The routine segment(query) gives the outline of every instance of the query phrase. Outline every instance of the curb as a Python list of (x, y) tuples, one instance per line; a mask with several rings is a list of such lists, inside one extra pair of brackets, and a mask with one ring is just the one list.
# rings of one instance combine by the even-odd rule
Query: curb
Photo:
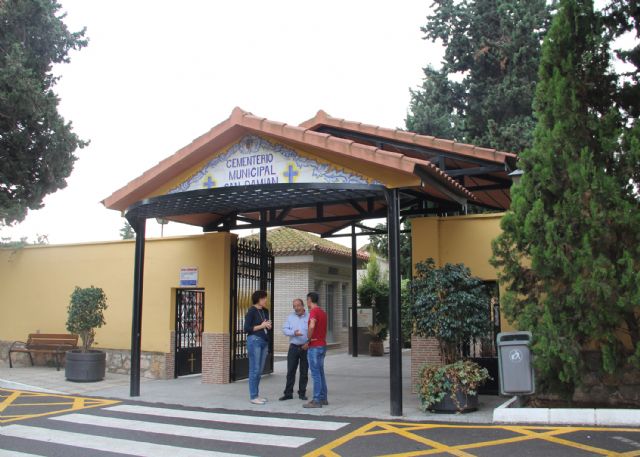
[(544, 425), (552, 425), (556, 424), (571, 425), (614, 426), (629, 426), (640, 427), (640, 409), (569, 408), (520, 408), (520, 398), (514, 396), (493, 410), (493, 423), (510, 423)]
[(23, 390), (41, 393), (60, 394), (66, 394), (63, 392), (57, 391), (43, 388), (26, 384), (13, 381), (6, 380), (4, 379), (0, 379), (0, 388), (10, 389)]

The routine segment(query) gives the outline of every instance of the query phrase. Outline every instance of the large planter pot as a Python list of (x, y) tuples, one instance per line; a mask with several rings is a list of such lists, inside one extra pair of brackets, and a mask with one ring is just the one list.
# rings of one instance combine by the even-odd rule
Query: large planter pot
[(93, 350), (85, 352), (78, 350), (66, 351), (65, 372), (65, 376), (68, 381), (81, 382), (93, 382), (100, 381), (104, 378), (106, 369), (106, 353), (101, 351)]
[(384, 354), (384, 349), (383, 342), (381, 341), (377, 341), (371, 340), (369, 343), (369, 355), (372, 356), (383, 356)]
[(432, 411), (438, 413), (449, 413), (449, 414), (461, 412), (462, 413), (471, 412), (477, 410), (478, 406), (478, 395), (466, 395), (460, 391), (456, 392), (456, 398), (461, 408), (460, 410), (455, 402), (448, 393), (440, 402), (436, 403), (429, 408)]

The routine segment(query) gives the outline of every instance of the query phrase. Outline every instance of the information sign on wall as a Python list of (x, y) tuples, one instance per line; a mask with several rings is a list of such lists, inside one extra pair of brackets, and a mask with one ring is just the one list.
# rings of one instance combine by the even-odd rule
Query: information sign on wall
[(180, 287), (184, 287), (197, 286), (198, 284), (198, 267), (182, 267), (180, 270)]
[[(363, 327), (367, 327), (373, 324), (373, 312), (372, 308), (357, 308), (357, 321), (358, 327), (362, 328)], [(349, 326), (352, 327), (352, 311), (349, 307)]]

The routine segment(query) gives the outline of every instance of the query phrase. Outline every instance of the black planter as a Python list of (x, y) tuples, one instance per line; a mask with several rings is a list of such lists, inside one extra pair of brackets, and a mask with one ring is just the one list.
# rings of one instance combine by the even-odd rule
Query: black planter
[(87, 352), (83, 352), (79, 350), (66, 351), (65, 372), (65, 376), (68, 381), (79, 382), (93, 382), (100, 381), (104, 378), (106, 369), (106, 353), (101, 351), (91, 350)]
[(436, 403), (429, 408), (432, 411), (438, 413), (456, 413), (460, 412), (463, 413), (475, 411), (478, 407), (478, 395), (467, 395), (459, 391), (456, 394), (456, 398), (460, 406), (459, 410), (456, 402), (452, 399), (450, 394), (447, 394), (441, 402)]

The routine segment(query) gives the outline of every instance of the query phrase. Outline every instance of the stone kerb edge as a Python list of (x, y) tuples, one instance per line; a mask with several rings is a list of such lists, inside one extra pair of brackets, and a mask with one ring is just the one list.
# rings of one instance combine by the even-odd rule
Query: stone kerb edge
[(631, 409), (553, 408), (520, 408), (520, 399), (515, 395), (495, 409), (493, 413), (493, 423), (498, 423), (548, 425), (578, 425), (601, 426), (640, 426), (640, 409)]

